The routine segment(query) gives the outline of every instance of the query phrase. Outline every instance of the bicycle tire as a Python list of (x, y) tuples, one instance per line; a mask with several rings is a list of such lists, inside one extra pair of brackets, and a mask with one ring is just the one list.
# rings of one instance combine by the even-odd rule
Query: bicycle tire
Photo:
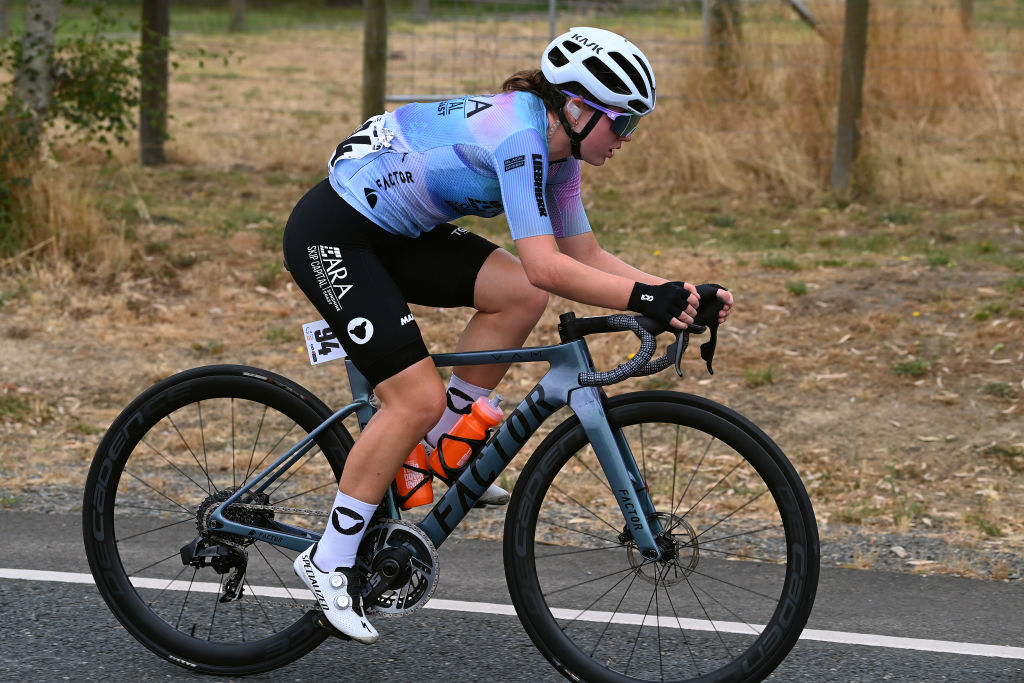
[[(320, 613), (290, 566), (296, 553), (258, 540), (231, 538), (248, 559), (241, 599), (222, 604), (219, 599), (230, 573), (220, 574), (212, 567), (195, 568), (185, 564), (179, 550), (199, 535), (200, 517), (247, 480), (332, 414), (316, 396), (280, 375), (245, 366), (221, 365), (188, 370), (160, 382), (141, 394), (115, 419), (99, 445), (86, 482), (83, 510), (83, 530), (86, 553), (97, 587), (114, 615), (131, 635), (158, 656), (194, 672), (225, 675), (253, 674), (278, 668), (308, 653), (329, 635), (314, 622)], [(344, 427), (334, 425), (317, 436), (315, 446), (268, 489), (269, 503), (296, 509), (328, 506), (353, 440)], [(270, 513), (279, 521), (308, 520), (304, 515)], [(242, 512), (261, 522), (271, 525), (264, 513)]]
[(750, 421), (718, 403), (687, 394), (651, 391), (620, 395), (604, 400), (609, 423), (626, 437), (667, 534), (668, 559), (652, 563), (641, 558), (625, 529), (622, 514), (576, 416), (565, 420), (541, 443), (519, 477), (506, 518), (504, 558), (510, 596), (523, 626), (541, 653), (566, 678), (596, 683), (630, 681), (691, 681), (729, 683), (760, 681), (776, 668), (795, 644), (812, 609), (818, 579), (820, 550), (811, 503), (796, 472), (777, 445)]

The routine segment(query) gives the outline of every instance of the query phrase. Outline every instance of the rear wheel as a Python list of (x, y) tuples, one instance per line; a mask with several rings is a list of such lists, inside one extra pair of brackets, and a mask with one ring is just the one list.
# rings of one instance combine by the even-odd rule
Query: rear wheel
[(568, 678), (592, 681), (759, 681), (768, 675), (793, 647), (809, 615), (817, 584), (819, 555), (817, 531), (809, 499), (793, 468), (775, 444), (749, 421), (717, 404), (696, 397), (668, 392), (644, 392), (610, 398), (605, 406), (610, 423), (628, 442), (655, 505), (662, 559), (648, 562), (638, 551), (594, 453), (576, 417), (564, 422), (540, 445), (519, 478), (507, 517), (505, 533), (505, 566), (511, 597), (525, 628), (540, 651)]
[[(162, 658), (194, 671), (219, 674), (246, 674), (272, 670), (300, 657), (321, 643), (328, 633), (317, 626), (312, 596), (292, 571), (295, 552), (254, 538), (233, 536), (210, 528), (209, 515), (225, 499), (331, 415), (326, 406), (310, 393), (282, 376), (242, 366), (216, 366), (188, 371), (165, 380), (141, 395), (116, 419), (100, 444), (87, 480), (83, 512), (86, 553), (99, 590), (116, 617), (135, 638)], [(229, 519), (269, 530), (281, 524), (320, 531), (324, 523), (316, 511), (329, 507), (352, 440), (343, 427), (324, 430), (307, 453), (266, 490), (266, 494), (225, 511)]]

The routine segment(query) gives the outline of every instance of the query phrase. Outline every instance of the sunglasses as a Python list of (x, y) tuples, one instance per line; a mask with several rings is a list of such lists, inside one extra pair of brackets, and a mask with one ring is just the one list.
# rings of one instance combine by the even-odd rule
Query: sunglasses
[(614, 111), (567, 91), (561, 91), (571, 98), (579, 98), (586, 104), (592, 108), (601, 112), (608, 116), (611, 121), (611, 129), (618, 137), (625, 138), (633, 134), (637, 127), (642, 117), (641, 115), (625, 112)]

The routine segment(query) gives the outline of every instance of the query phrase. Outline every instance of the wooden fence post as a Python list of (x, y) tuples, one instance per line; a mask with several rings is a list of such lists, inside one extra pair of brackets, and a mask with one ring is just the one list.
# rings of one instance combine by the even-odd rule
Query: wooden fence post
[(230, 16), (229, 23), (229, 30), (232, 32), (241, 32), (246, 30), (246, 0), (229, 0), (229, 12)]
[(387, 0), (364, 0), (364, 29), (362, 114), (364, 120), (385, 110), (387, 39)]
[(958, 0), (960, 18), (961, 24), (965, 32), (971, 29), (973, 22), (973, 18), (974, 0)]
[(144, 0), (142, 4), (141, 41), (139, 60), (140, 68), (140, 160), (145, 167), (166, 163), (164, 145), (167, 135), (168, 105), (168, 67), (170, 12), (170, 0)]
[(866, 56), (869, 0), (846, 0), (845, 18), (836, 131), (831, 182), (832, 190), (840, 195), (847, 195), (851, 189), (852, 169), (858, 154), (860, 117), (862, 105), (862, 95)]

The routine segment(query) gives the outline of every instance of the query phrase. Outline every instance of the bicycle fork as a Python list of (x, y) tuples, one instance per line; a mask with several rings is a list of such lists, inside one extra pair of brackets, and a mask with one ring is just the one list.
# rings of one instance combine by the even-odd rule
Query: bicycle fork
[(571, 392), (569, 405), (577, 416), (594, 450), (617, 501), (624, 518), (625, 528), (646, 560), (653, 561), (661, 559), (661, 552), (654, 537), (663, 531), (644, 479), (622, 432), (611, 427), (605, 414), (600, 391), (593, 387), (584, 387)]

